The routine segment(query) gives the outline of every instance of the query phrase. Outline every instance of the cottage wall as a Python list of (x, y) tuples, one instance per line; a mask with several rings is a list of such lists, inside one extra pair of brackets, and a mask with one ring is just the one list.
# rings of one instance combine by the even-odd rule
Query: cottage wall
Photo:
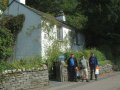
[(14, 58), (19, 59), (25, 57), (33, 56), (36, 55), (40, 55), (41, 53), (41, 32), (40, 27), (41, 17), (27, 8), (26, 8), (20, 4), (15, 2), (13, 2), (13, 4), (9, 6), (9, 7), (5, 12), (5, 14), (16, 16), (20, 14), (24, 14), (25, 15), (25, 19), (22, 30), (21, 31), (18, 35), (17, 37), (15, 49), (14, 54)]
[(60, 42), (60, 48), (61, 52), (65, 52), (66, 50), (71, 49), (70, 39), (69, 32), (71, 32), (71, 30), (63, 26), (61, 26), (60, 30), (62, 30), (63, 34), (62, 32), (63, 36), (62, 34), (63, 38), (63, 40), (59, 40), (57, 37), (57, 30), (59, 30), (58, 26), (54, 25), (53, 24), (53, 28), (49, 31), (47, 31), (43, 26), (42, 29), (41, 38), (42, 36), (41, 40), (42, 38), (41, 42), (42, 40), (42, 56), (45, 57), (45, 55), (48, 49), (54, 42), (55, 41), (57, 40), (59, 44)]
[[(15, 48), (13, 56), (16, 59), (21, 59), (21, 58), (33, 56), (40, 55), (44, 57), (49, 46), (51, 46), (55, 39), (56, 41), (57, 39), (57, 30), (59, 29), (63, 31), (63, 40), (57, 40), (59, 41), (61, 45), (60, 47), (62, 52), (63, 52), (69, 49), (72, 49), (76, 51), (80, 51), (79, 50), (84, 47), (82, 47), (78, 45), (73, 41), (72, 42), (70, 38), (74, 38), (73, 37), (69, 35), (71, 34), (68, 32), (75, 32), (75, 30), (71, 30), (68, 26), (61, 23), (59, 26), (59, 27), (55, 25), (54, 26), (49, 32), (49, 36), (48, 37), (48, 33), (46, 29), (42, 24), (42, 23), (44, 20), (43, 16), (44, 17), (45, 17), (44, 15), (40, 15), (40, 13), (36, 13), (39, 11), (33, 10), (32, 9), (32, 8), (26, 6), (19, 3), (15, 1), (7, 8), (7, 9), (4, 13), (8, 15), (11, 15), (16, 16), (24, 13), (25, 19), (22, 30), (20, 32), (17, 37)], [(45, 22), (49, 24), (51, 22)], [(80, 41), (80, 40), (78, 38), (78, 41)], [(85, 41), (81, 41), (82, 43), (83, 42)], [(50, 29), (49, 25), (48, 26)], [(49, 37), (50, 35), (50, 39)], [(52, 36), (52, 40), (51, 38)]]

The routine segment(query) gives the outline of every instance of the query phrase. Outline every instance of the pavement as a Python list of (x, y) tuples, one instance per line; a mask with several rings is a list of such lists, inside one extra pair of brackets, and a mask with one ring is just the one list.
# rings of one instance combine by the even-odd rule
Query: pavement
[(120, 72), (111, 72), (109, 73), (99, 75), (99, 77), (97, 81), (93, 80), (92, 80), (89, 82), (84, 81), (84, 82), (79, 81), (77, 82), (66, 82), (68, 81), (64, 82), (50, 81), (49, 84), (50, 82), (49, 86), (47, 86), (43, 88), (40, 89), (40, 88), (36, 90), (120, 90)]

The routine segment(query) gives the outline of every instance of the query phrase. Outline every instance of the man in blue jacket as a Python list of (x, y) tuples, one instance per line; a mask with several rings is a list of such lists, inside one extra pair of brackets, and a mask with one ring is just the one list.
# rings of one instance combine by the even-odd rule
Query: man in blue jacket
[(95, 79), (96, 81), (98, 77), (96, 73), (95, 75), (96, 68), (98, 65), (98, 61), (93, 52), (91, 56), (89, 59), (90, 72), (90, 80), (94, 79), (93, 78), (93, 74), (94, 72)]
[(77, 65), (77, 61), (75, 57), (74, 58), (74, 54), (71, 54), (69, 59), (67, 61), (68, 68), (67, 66), (68, 70), (68, 77), (69, 81), (77, 81), (76, 70)]

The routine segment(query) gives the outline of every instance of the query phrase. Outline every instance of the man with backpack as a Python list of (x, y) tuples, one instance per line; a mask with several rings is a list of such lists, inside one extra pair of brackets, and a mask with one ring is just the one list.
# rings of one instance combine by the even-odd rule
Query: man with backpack
[(88, 67), (89, 65), (87, 61), (83, 55), (82, 58), (79, 63), (81, 72), (81, 75), (82, 81), (85, 80), (87, 81), (85, 82), (89, 82), (88, 77)]
[(68, 77), (69, 81), (77, 81), (76, 71), (77, 65), (77, 61), (75, 57), (74, 58), (74, 54), (71, 54), (69, 59), (67, 61), (68, 68), (67, 66), (68, 70)]
[(93, 52), (91, 56), (89, 59), (90, 72), (90, 80), (94, 79), (93, 78), (93, 74), (94, 72), (95, 80), (97, 80), (98, 76), (99, 75), (95, 74), (96, 68), (98, 65), (98, 61)]

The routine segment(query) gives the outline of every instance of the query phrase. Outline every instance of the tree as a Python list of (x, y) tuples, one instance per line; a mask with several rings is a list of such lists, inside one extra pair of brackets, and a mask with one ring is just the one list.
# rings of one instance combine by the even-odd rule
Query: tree
[(28, 5), (37, 9), (38, 10), (45, 12), (52, 13), (56, 13), (60, 11), (61, 10), (65, 11), (67, 14), (67, 12), (70, 13), (71, 12), (72, 14), (72, 10), (73, 12), (77, 4), (77, 0), (27, 0), (26, 4), (27, 2), (27, 6)]
[[(82, 11), (79, 13), (81, 13), (86, 16), (88, 17), (88, 21), (84, 29), (84, 33), (86, 37), (87, 45), (87, 47), (99, 47), (99, 48), (103, 45), (107, 45), (108, 47), (112, 49), (112, 55), (113, 53), (114, 57), (117, 57), (118, 53), (120, 53), (120, 51), (117, 49), (120, 48), (120, 47), (117, 46), (120, 46), (120, 41), (119, 43), (120, 37), (120, 30), (119, 32), (120, 26), (119, 27), (120, 21), (120, 0), (78, 0), (79, 2), (79, 3), (76, 9), (78, 10), (76, 11)], [(118, 48), (113, 48), (113, 47), (117, 47)]]
[(0, 10), (4, 11), (8, 4), (8, 0), (0, 0)]
[(9, 0), (2, 0), (4, 6), (7, 7)]

